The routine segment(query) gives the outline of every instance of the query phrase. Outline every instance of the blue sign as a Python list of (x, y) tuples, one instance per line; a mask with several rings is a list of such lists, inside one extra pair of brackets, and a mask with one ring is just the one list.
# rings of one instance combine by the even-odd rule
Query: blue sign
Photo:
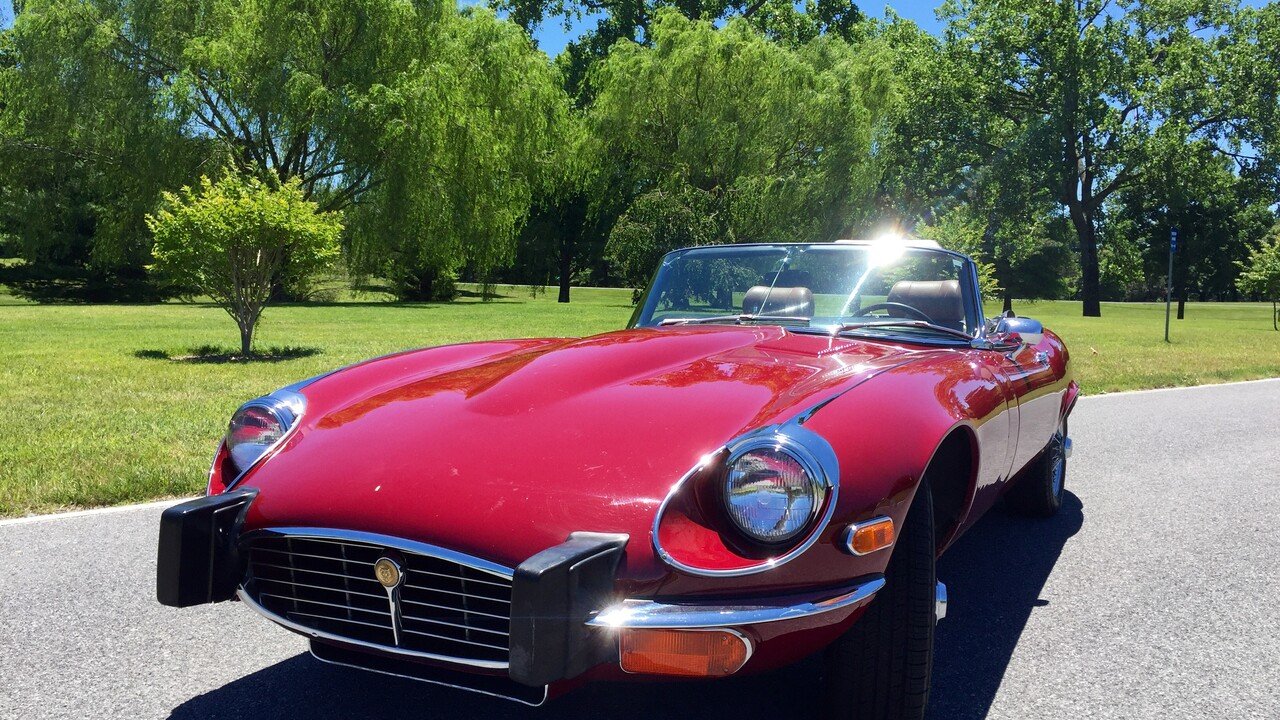
[(1178, 230), (1174, 227), (1170, 232), (1170, 252), (1176, 252), (1177, 248), (1178, 234)]

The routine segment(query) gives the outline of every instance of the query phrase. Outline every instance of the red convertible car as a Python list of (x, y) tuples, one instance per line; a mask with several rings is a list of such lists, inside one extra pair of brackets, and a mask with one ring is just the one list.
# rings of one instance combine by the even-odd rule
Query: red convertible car
[(663, 258), (627, 329), (584, 338), (519, 339), (428, 348), (375, 359), (297, 383), (246, 403), (234, 414), (210, 472), (207, 496), (166, 509), (160, 527), (157, 585), (160, 603), (180, 607), (234, 599), (307, 639), (317, 659), (538, 704), (583, 682), (606, 679), (709, 678), (767, 671), (824, 651), (828, 718), (921, 718), (928, 699), (935, 622), (945, 614), (946, 590), (935, 578), (935, 559), (1002, 496), (1013, 510), (1046, 517), (1059, 509), (1070, 446), (1066, 425), (1078, 392), (1063, 343), (1033, 319), (983, 316), (974, 261), (925, 241), (890, 239), (872, 242), (727, 245), (676, 250)]

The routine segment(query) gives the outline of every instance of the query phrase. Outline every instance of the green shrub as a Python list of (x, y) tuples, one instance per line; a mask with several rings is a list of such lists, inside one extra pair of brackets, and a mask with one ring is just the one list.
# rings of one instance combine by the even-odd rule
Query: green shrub
[(177, 194), (164, 192), (161, 207), (146, 220), (155, 238), (153, 269), (207, 297), (230, 314), (239, 327), (243, 355), (251, 354), (254, 329), (277, 283), (300, 283), (332, 268), (340, 254), (341, 216), (333, 212), (319, 212), (316, 204), (306, 200), (296, 179), (276, 189), (259, 181), (230, 175), (216, 182), (203, 177), (198, 192), (188, 186)]

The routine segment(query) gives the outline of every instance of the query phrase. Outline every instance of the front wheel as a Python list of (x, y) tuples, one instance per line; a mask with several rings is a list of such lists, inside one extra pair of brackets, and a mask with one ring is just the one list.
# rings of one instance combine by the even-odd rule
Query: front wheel
[(1025, 471), (1005, 495), (1007, 506), (1017, 514), (1033, 517), (1047, 518), (1056, 514), (1062, 506), (1065, 490), (1067, 456), (1065, 432), (1058, 432), (1040, 455)]
[(932, 667), (934, 627), (938, 615), (932, 498), (926, 478), (920, 485), (904, 522), (885, 573), (886, 583), (860, 619), (840, 638), (827, 649), (825, 656), (825, 716), (833, 720), (922, 720), (927, 705)]

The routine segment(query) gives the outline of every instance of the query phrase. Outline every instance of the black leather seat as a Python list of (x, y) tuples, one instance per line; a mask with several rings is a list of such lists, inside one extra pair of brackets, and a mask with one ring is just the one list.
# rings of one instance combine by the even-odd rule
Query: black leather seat
[(766, 285), (758, 285), (749, 289), (743, 299), (742, 310), (743, 314), (754, 314), (801, 318), (811, 318), (814, 311), (814, 297), (812, 291), (807, 287), (770, 287)]
[(910, 306), (928, 315), (935, 324), (963, 331), (965, 330), (965, 309), (959, 280), (944, 280), (942, 281), (899, 281), (894, 284), (887, 297), (888, 302), (899, 303)]

